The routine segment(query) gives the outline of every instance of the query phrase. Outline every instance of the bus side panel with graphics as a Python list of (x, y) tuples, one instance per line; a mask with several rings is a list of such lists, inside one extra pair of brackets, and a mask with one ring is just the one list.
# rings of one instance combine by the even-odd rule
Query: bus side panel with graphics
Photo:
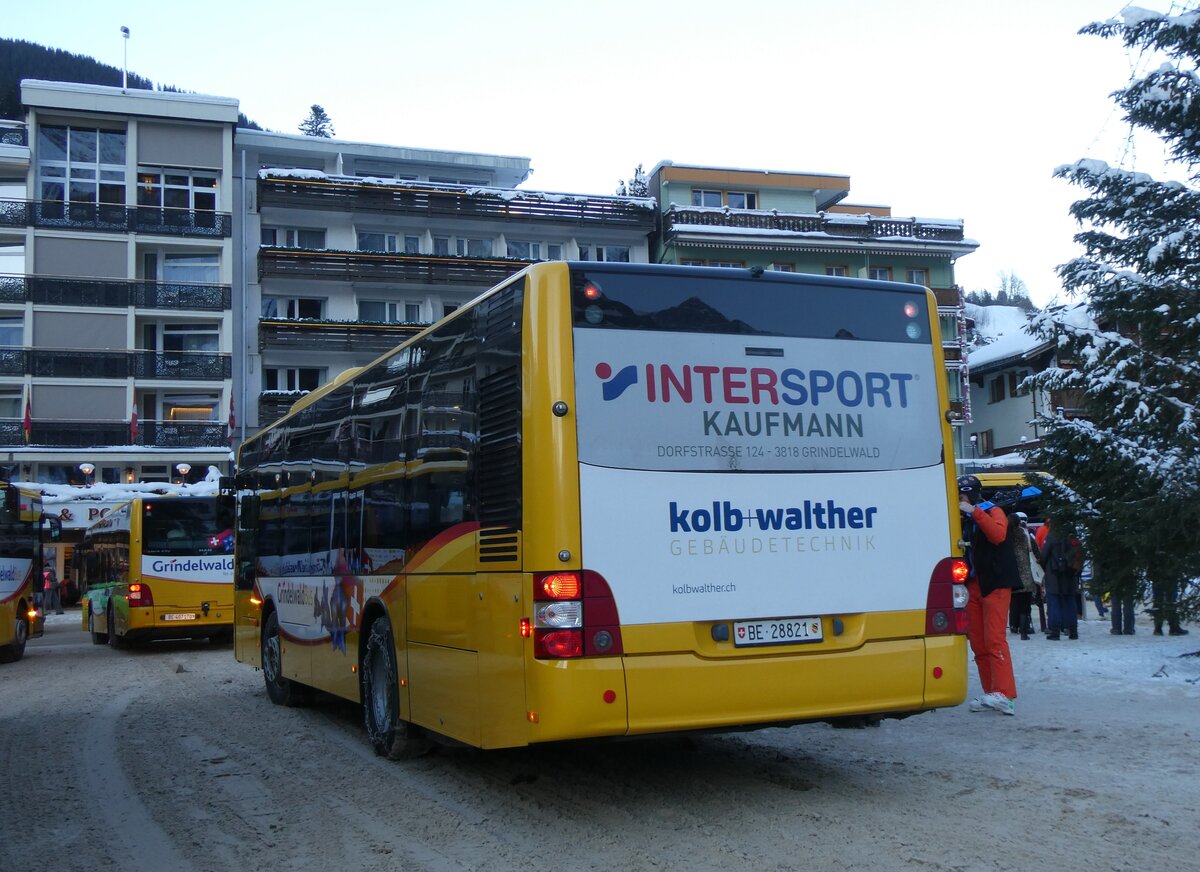
[(530, 267), (355, 374), (317, 390), (243, 446), (238, 465), (237, 658), (262, 668), (272, 701), (295, 705), (312, 686), (363, 702), (368, 738), (380, 753), (403, 756), (417, 728), (488, 749), (564, 739), (914, 714), (963, 701), (966, 691), (965, 598), (946, 396), (933, 296), (920, 287), (809, 276), (637, 265), (553, 263)]
[(0, 663), (14, 662), (23, 656), (27, 641), (43, 635), (44, 613), (35, 606), (34, 588), (42, 582), (42, 544), (45, 526), (40, 495), (22, 490), (6, 482), (0, 482), (3, 498), (0, 504)]
[(85, 539), (87, 593), (83, 596), (81, 622), (97, 644), (106, 641), (115, 646), (156, 639), (227, 638), (232, 634), (233, 516), (231, 504), (217, 497), (174, 496), (138, 498), (118, 506), (88, 528)]

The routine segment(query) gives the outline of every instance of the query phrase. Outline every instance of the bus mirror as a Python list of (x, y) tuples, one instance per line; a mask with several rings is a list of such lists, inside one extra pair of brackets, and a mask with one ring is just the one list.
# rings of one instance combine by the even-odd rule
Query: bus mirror
[(49, 541), (56, 542), (61, 539), (62, 531), (61, 521), (58, 516), (47, 514), (43, 514), (41, 520), (43, 529), (48, 531), (48, 537)]
[(19, 513), (20, 509), (21, 498), (19, 489), (10, 485), (5, 488), (4, 506), (7, 512), (15, 514)]

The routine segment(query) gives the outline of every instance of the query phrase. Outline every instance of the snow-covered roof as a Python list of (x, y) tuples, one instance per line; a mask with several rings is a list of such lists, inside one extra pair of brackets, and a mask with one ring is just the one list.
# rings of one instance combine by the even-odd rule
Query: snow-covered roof
[[(965, 307), (967, 317), (973, 320), (976, 340), (967, 350), (967, 363), (973, 373), (1010, 360), (1014, 366), (1022, 360), (1031, 358), (1052, 348), (1053, 343), (1026, 332), (1027, 312), (1019, 307), (998, 305), (983, 306), (967, 303)], [(1068, 323), (1078, 326), (1094, 326), (1085, 304), (1081, 303), (1065, 308), (1062, 317)]]

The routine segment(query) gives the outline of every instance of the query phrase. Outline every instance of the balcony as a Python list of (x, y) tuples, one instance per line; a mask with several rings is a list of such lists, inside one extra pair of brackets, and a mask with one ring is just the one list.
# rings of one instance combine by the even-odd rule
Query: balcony
[[(22, 420), (0, 420), (0, 445), (10, 449), (14, 447), (92, 448), (131, 445), (130, 421), (39, 421), (35, 419), (31, 425), (29, 439), (26, 443)], [(160, 448), (209, 448), (215, 450), (228, 450), (227, 428), (225, 423), (211, 421), (191, 422), (140, 420), (138, 426), (137, 446)]]
[(819, 246), (827, 248), (835, 241), (852, 244), (857, 251), (866, 242), (893, 249), (934, 248), (956, 256), (974, 251), (979, 244), (965, 238), (961, 222), (912, 219), (841, 213), (785, 213), (763, 210), (739, 210), (672, 206), (663, 215), (663, 240), (665, 244), (719, 245), (762, 244), (764, 237), (774, 248)]
[(948, 288), (931, 288), (935, 296), (936, 303), (939, 308), (961, 308), (963, 304), (962, 288), (956, 285)]
[(231, 214), (212, 211), (149, 207), (79, 201), (38, 201), (0, 200), (0, 226), (21, 226), (127, 234), (131, 233), (189, 237), (230, 238), (232, 231)]
[(344, 177), (329, 177), (310, 179), (267, 176), (258, 182), (260, 210), (271, 207), (414, 216), (432, 219), (518, 221), (632, 228), (649, 232), (655, 226), (655, 201), (644, 198), (568, 195), (393, 180), (369, 183)]
[(289, 411), (294, 403), (307, 394), (307, 391), (293, 392), (269, 392), (265, 391), (259, 395), (258, 406), (258, 419), (261, 426), (265, 426), (279, 419)]
[(377, 252), (267, 248), (259, 248), (259, 281), (268, 277), (322, 279), (346, 282), (376, 282), (451, 285), (488, 288), (529, 265), (529, 261), (501, 258), (484, 259), (447, 256), (388, 254)]
[(205, 311), (224, 311), (231, 307), (231, 289), (229, 285), (193, 283), (136, 281), (45, 276), (11, 276), (0, 276), (0, 303), (26, 303), (69, 306), (122, 307), (134, 306), (138, 308)]
[(259, 350), (307, 350), (317, 352), (361, 352), (379, 354), (389, 351), (429, 325), (363, 323), (272, 319), (259, 321)]
[(23, 123), (18, 126), (13, 126), (11, 122), (0, 122), (0, 145), (21, 146), (28, 146), (28, 140), (27, 130)]
[(0, 348), (0, 375), (11, 376), (29, 375), (42, 378), (62, 378), (78, 380), (97, 379), (118, 379), (220, 381), (230, 379), (232, 371), (231, 355), (227, 354), (199, 352), (111, 351), (79, 351), (12, 348)]

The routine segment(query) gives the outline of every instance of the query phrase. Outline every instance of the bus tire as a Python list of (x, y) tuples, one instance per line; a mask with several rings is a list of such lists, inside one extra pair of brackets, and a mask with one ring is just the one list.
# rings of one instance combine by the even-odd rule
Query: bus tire
[(106, 636), (109, 647), (116, 649), (121, 649), (126, 647), (126, 640), (116, 632), (115, 611), (111, 603), (107, 607), (106, 615), (107, 631)]
[(100, 633), (96, 631), (94, 626), (95, 622), (95, 614), (89, 610), (88, 621), (88, 628), (91, 640), (94, 645), (102, 645), (108, 642), (108, 633)]
[(307, 688), (300, 684), (284, 677), (282, 673), (281, 642), (277, 612), (271, 610), (264, 623), (260, 645), (261, 660), (266, 691), (269, 698), (275, 704), (290, 707), (302, 705), (308, 700)]
[(0, 663), (11, 663), (20, 660), (24, 654), (29, 633), (29, 626), (28, 619), (24, 614), (25, 609), (22, 607), (16, 619), (14, 630), (14, 637), (12, 642), (0, 648)]
[(389, 619), (381, 614), (371, 625), (360, 669), (364, 719), (368, 739), (377, 754), (393, 760), (408, 759), (422, 755), (430, 750), (430, 741), (418, 727), (400, 719), (399, 712), (398, 672), (396, 662), (394, 641)]

